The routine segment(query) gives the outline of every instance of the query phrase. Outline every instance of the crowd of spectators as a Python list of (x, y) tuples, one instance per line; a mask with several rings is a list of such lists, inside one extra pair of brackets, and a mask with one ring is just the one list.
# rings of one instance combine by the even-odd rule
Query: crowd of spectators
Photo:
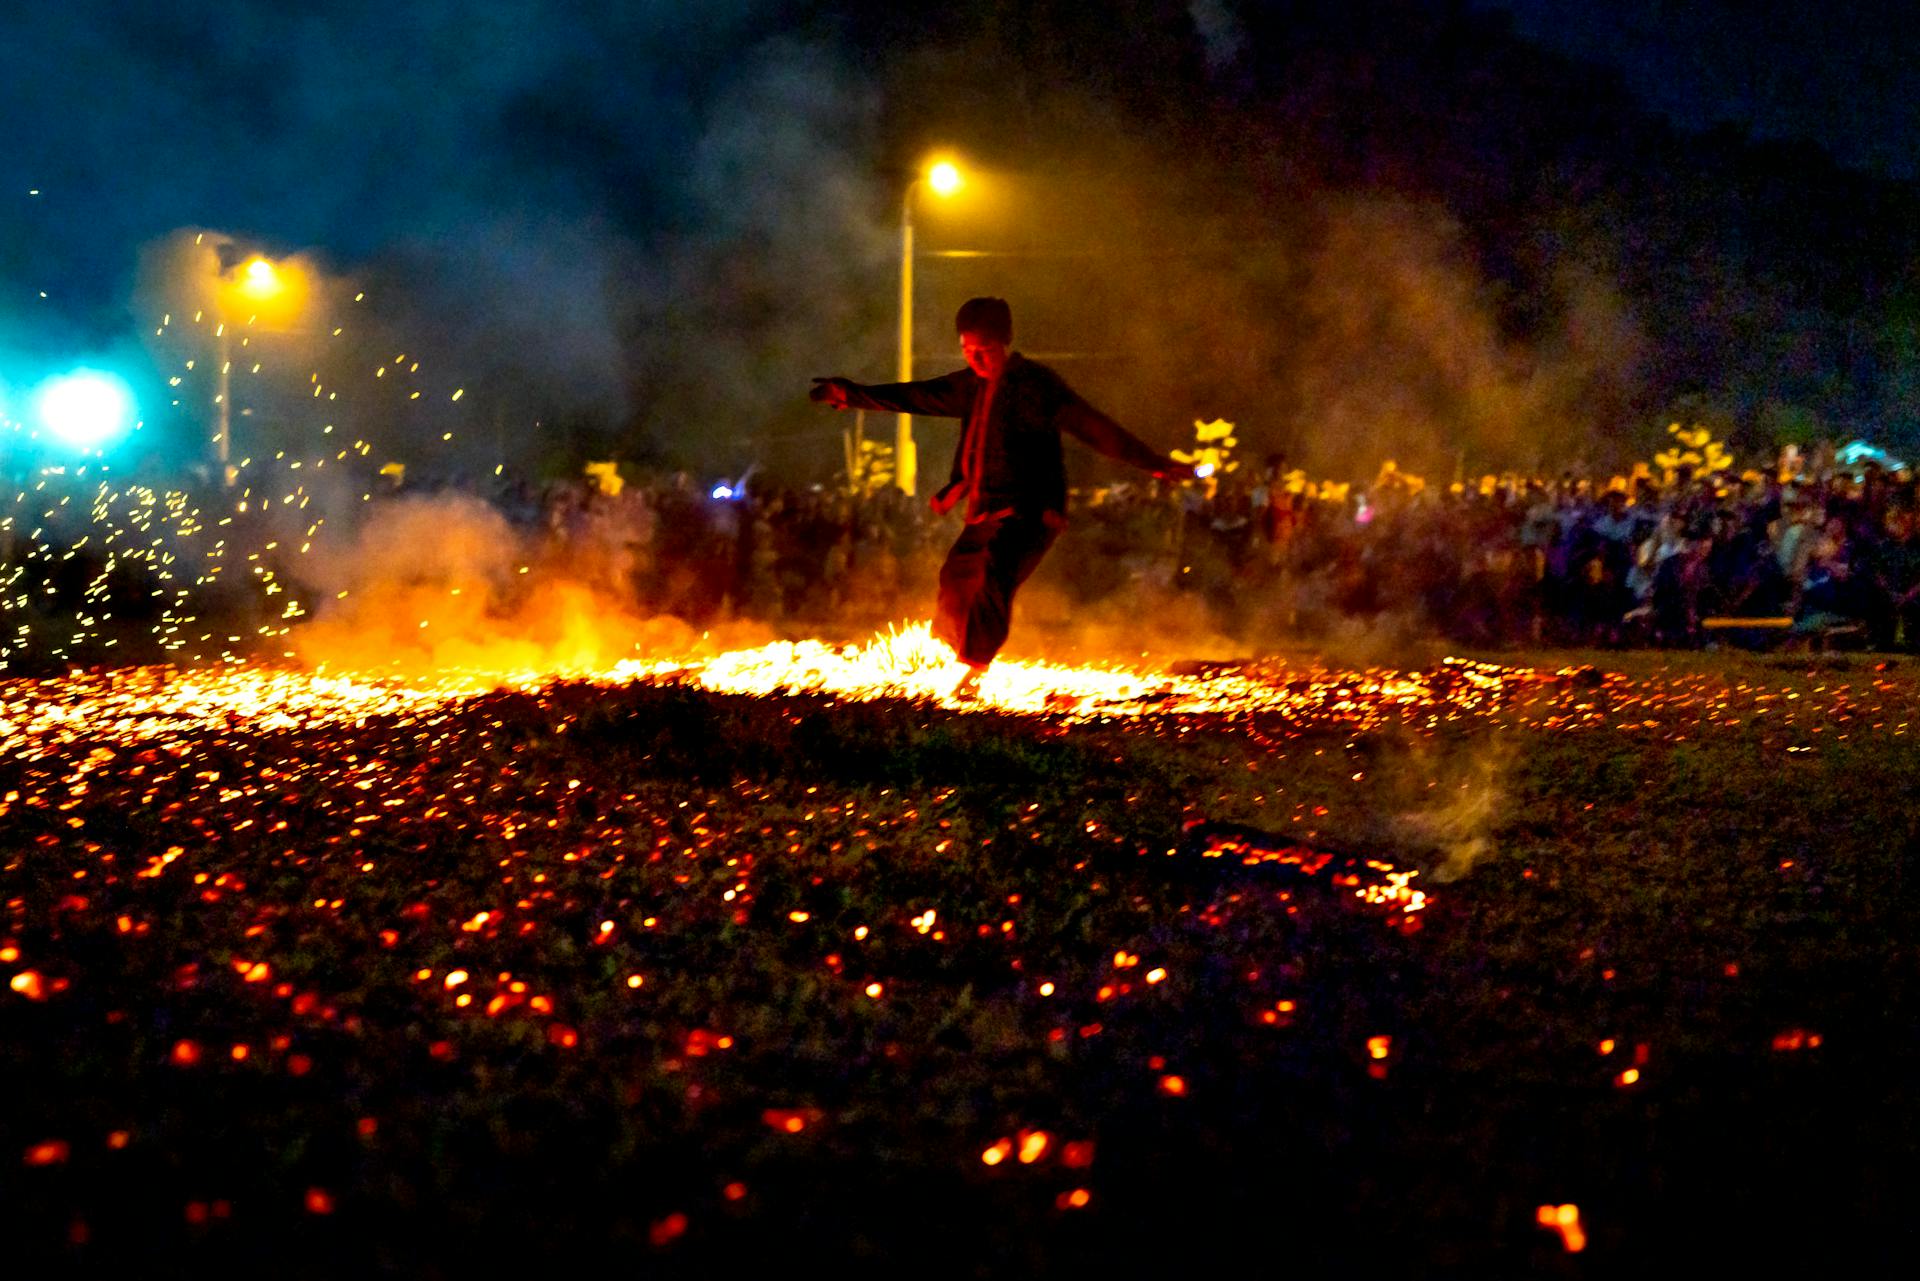
[[(1280, 629), (1308, 638), (1340, 618), (1399, 616), (1466, 643), (1590, 645), (1756, 643), (1803, 635), (1883, 649), (1920, 647), (1920, 521), (1913, 475), (1876, 468), (1805, 475), (1708, 473), (1604, 479), (1488, 477), (1476, 483), (1426, 487), (1387, 468), (1372, 486), (1315, 486), (1276, 458), (1210, 485), (1125, 485), (1076, 491), (1068, 531), (1043, 572), (1073, 599), (1091, 603), (1132, 589), (1193, 594), (1230, 630)], [(957, 527), (889, 488), (865, 496), (755, 484), (702, 488), (683, 475), (609, 492), (584, 482), (508, 494), (502, 506), (574, 565), (590, 565), (643, 608), (703, 623), (729, 615), (790, 622), (881, 623), (925, 611), (940, 558)]]
[(952, 531), (900, 491), (884, 488), (864, 497), (822, 487), (797, 489), (761, 484), (699, 486), (681, 472), (655, 481), (609, 488), (584, 481), (568, 481), (537, 492), (518, 484), (496, 501), (516, 526), (546, 548), (557, 568), (634, 603), (645, 614), (670, 614), (701, 626), (724, 617), (750, 617), (773, 622), (820, 623), (834, 618), (877, 625), (910, 613), (920, 585), (929, 584)]
[[(1776, 645), (1797, 643), (1920, 651), (1920, 497), (1911, 471), (1834, 465), (1829, 455), (1819, 465), (1754, 472), (1674, 468), (1623, 477), (1486, 477), (1474, 482), (1426, 485), (1388, 466), (1368, 485), (1312, 483), (1277, 457), (1200, 484), (1126, 483), (1074, 491), (1067, 527), (1021, 607), (1069, 623), (1150, 619), (1262, 646), (1319, 640), (1360, 626), (1432, 633), (1474, 646)], [(704, 628), (730, 619), (753, 619), (793, 635), (853, 637), (930, 612), (940, 563), (960, 524), (887, 486), (859, 496), (830, 486), (787, 487), (763, 477), (701, 485), (683, 473), (625, 482), (605, 464), (597, 473), (543, 486), (509, 482), (480, 494), (459, 481), (395, 485), (388, 497), (452, 492), (503, 513), (548, 576), (583, 583), (647, 616), (669, 615)], [(7, 583), (0, 665), (11, 671), (89, 661), (157, 661), (200, 634), (279, 635), (288, 617), (275, 572), (310, 590), (292, 536), (313, 513), (264, 505), (212, 524), (136, 485), (108, 486), (81, 474), (44, 477), (21, 489), (15, 519), (0, 522), (0, 575)], [(184, 598), (159, 571), (213, 555), (229, 542), (248, 553), (227, 576), (208, 569)], [(200, 541), (163, 542), (193, 530)]]

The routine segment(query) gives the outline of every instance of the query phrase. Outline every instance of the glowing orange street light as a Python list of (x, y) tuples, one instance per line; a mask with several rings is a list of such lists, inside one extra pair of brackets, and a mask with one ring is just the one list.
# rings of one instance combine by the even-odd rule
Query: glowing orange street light
[(256, 255), (245, 264), (240, 275), (240, 288), (250, 296), (264, 299), (278, 295), (283, 287), (279, 272), (271, 262), (264, 257)]
[(951, 196), (960, 189), (964, 182), (962, 175), (956, 166), (949, 161), (941, 161), (931, 166), (927, 174), (928, 183), (935, 194), (943, 198)]
[[(923, 180), (934, 194), (944, 199), (955, 194), (966, 184), (962, 173), (954, 162), (944, 159), (935, 162), (909, 183), (903, 196), (901, 227), (902, 246), (899, 351), (898, 377), (903, 383), (913, 378), (913, 275), (914, 239), (913, 212), (916, 190)], [(895, 461), (895, 482), (909, 497), (916, 493), (917, 454), (911, 428), (911, 414), (897, 415)]]

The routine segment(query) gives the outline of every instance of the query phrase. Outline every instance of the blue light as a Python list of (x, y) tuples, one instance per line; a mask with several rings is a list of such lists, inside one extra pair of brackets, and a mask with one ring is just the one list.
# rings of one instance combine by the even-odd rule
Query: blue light
[(730, 500), (736, 496), (732, 486), (723, 483), (715, 486), (711, 492), (711, 497), (716, 500)]
[(133, 398), (125, 383), (111, 374), (89, 369), (80, 369), (52, 379), (41, 386), (37, 398), (38, 416), (43, 427), (60, 442), (81, 450), (94, 450), (113, 441), (129, 428), (134, 410)]

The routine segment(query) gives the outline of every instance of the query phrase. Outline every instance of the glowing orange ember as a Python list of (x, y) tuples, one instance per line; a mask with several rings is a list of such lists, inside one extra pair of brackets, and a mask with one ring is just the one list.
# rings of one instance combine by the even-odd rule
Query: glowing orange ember
[(1577, 1206), (1573, 1204), (1543, 1205), (1537, 1209), (1537, 1221), (1541, 1227), (1555, 1231), (1560, 1235), (1565, 1250), (1569, 1253), (1579, 1253), (1585, 1249), (1587, 1239)]
[(763, 1111), (762, 1120), (768, 1127), (785, 1133), (796, 1134), (805, 1129), (809, 1122), (808, 1110), (802, 1109), (790, 1109), (770, 1108)]
[(45, 1166), (65, 1163), (70, 1155), (69, 1144), (63, 1140), (51, 1140), (30, 1146), (24, 1153), (23, 1163), (28, 1166)]
[[(195, 733), (245, 727), (257, 731), (295, 731), (388, 717), (401, 724), (442, 722), (466, 700), (499, 689), (534, 692), (560, 679), (610, 685), (643, 682), (684, 684), (718, 693), (750, 695), (819, 694), (854, 702), (887, 698), (916, 700), (969, 710), (1048, 715), (1065, 720), (1267, 713), (1365, 725), (1393, 713), (1431, 716), (1497, 706), (1511, 690), (1545, 686), (1555, 678), (1455, 659), (1428, 673), (1287, 671), (1284, 679), (1232, 671), (1185, 675), (1121, 667), (1001, 661), (988, 672), (974, 701), (956, 704), (950, 697), (960, 669), (923, 623), (879, 635), (862, 646), (835, 646), (811, 640), (716, 654), (623, 660), (604, 667), (521, 668), (525, 653), (509, 646), (495, 665), (482, 647), (467, 655), (470, 666), (442, 669), (422, 681), (242, 663), (203, 669), (140, 667), (39, 680), (0, 680), (0, 751), (32, 760), (82, 740), (112, 739), (124, 744), (174, 741)], [(469, 923), (476, 932), (486, 924), (485, 912)]]

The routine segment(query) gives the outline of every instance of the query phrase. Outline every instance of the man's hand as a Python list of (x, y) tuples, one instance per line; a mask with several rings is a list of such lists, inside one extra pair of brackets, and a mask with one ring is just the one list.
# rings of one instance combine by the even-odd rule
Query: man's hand
[(930, 497), (930, 507), (936, 515), (944, 516), (953, 509), (960, 500), (964, 487), (964, 481), (955, 481), (944, 487)]
[(850, 384), (847, 379), (838, 377), (815, 377), (808, 397), (814, 402), (824, 404), (836, 410), (845, 410), (849, 407), (848, 391)]

